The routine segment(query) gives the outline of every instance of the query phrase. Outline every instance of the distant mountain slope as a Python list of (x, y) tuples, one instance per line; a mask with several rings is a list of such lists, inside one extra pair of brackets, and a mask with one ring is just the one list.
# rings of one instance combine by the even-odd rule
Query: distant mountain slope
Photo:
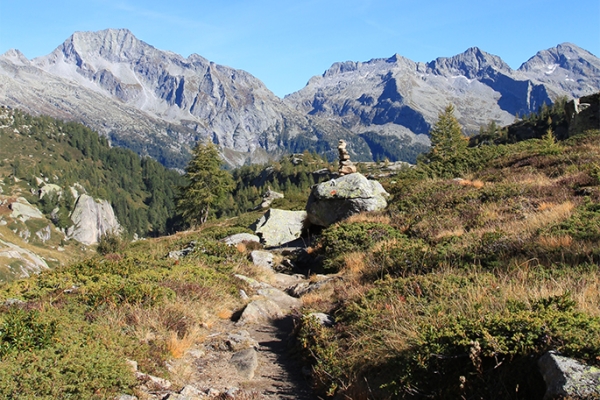
[(131, 148), (141, 154), (149, 154), (166, 165), (183, 167), (187, 158), (186, 151), (200, 138), (207, 138), (228, 150), (224, 154), (228, 162), (237, 166), (247, 161), (265, 161), (268, 154), (274, 155), (294, 146), (294, 137), (305, 134), (309, 144), (342, 128), (326, 121), (316, 122), (292, 109), (265, 87), (262, 82), (246, 72), (215, 64), (196, 54), (186, 58), (171, 52), (159, 50), (137, 39), (130, 31), (110, 29), (98, 32), (77, 32), (49, 55), (29, 61), (16, 51), (11, 51), (0, 57), (0, 101), (26, 110), (80, 121), (109, 136), (114, 143)]
[(565, 95), (577, 98), (597, 92), (600, 87), (600, 59), (589, 52), (570, 43), (564, 43), (553, 48), (541, 51), (526, 62), (517, 71), (537, 82), (544, 84), (552, 95)]
[(196, 54), (186, 58), (172, 52), (157, 49), (138, 39), (127, 29), (110, 29), (96, 32), (76, 32), (49, 55), (30, 60), (14, 49), (0, 56), (0, 103), (38, 114), (81, 122), (110, 138), (112, 144), (129, 148), (142, 155), (149, 155), (169, 167), (183, 168), (188, 160), (190, 147), (199, 139), (210, 140), (221, 146), (224, 158), (232, 166), (265, 161), (288, 152), (300, 152), (308, 148), (334, 159), (337, 140), (343, 137), (349, 142), (349, 150), (355, 160), (387, 158), (413, 162), (417, 154), (426, 150), (429, 143), (427, 134), (438, 113), (449, 103), (454, 103), (460, 121), (468, 132), (475, 132), (492, 119), (502, 126), (511, 123), (516, 113), (528, 113), (562, 95), (577, 97), (600, 90), (600, 60), (591, 54), (569, 43), (543, 51), (514, 71), (499, 58), (474, 47), (454, 57), (436, 59), (429, 63), (417, 63), (397, 55), (387, 59), (374, 59), (370, 61), (336, 63), (321, 76), (312, 78), (305, 88), (282, 99), (276, 96), (259, 80), (247, 72), (213, 63)]
[(285, 101), (291, 106), (305, 113), (338, 121), (353, 132), (375, 131), (384, 134), (423, 134), (428, 132), (430, 124), (436, 120), (439, 112), (449, 103), (454, 103), (460, 121), (467, 131), (476, 132), (479, 127), (493, 120), (502, 125), (510, 124), (517, 113), (521, 115), (535, 112), (543, 103), (551, 103), (557, 96), (579, 97), (600, 90), (600, 60), (590, 53), (571, 44), (562, 44), (555, 48), (540, 52), (515, 72), (502, 59), (476, 48), (471, 48), (461, 54), (447, 58), (440, 58), (428, 63), (417, 63), (397, 55), (387, 59), (374, 59), (367, 62), (352, 62), (336, 63), (321, 76), (313, 77), (304, 89), (285, 97)]
[[(136, 234), (140, 236), (166, 234), (173, 230), (174, 199), (176, 187), (185, 183), (177, 172), (166, 168), (150, 158), (141, 158), (129, 150), (109, 146), (106, 139), (79, 123), (59, 121), (46, 116), (33, 117), (20, 111), (1, 107), (0, 112), (0, 203), (2, 194), (9, 197), (24, 197), (63, 230), (72, 225), (71, 217), (77, 197), (82, 194), (109, 201), (120, 224), (130, 236)], [(54, 196), (43, 196), (42, 190), (52, 191)]]

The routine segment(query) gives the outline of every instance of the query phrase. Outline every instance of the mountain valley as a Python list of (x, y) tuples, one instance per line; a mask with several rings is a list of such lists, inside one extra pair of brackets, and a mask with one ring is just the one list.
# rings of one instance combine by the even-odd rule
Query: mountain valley
[(311, 78), (306, 87), (281, 99), (276, 96), (259, 80), (247, 72), (216, 64), (194, 54), (186, 58), (174, 53), (157, 49), (139, 40), (128, 30), (111, 29), (97, 32), (77, 32), (50, 54), (29, 61), (17, 49), (0, 56), (0, 103), (37, 115), (42, 114), (83, 123), (110, 139), (112, 144), (128, 148), (141, 155), (149, 155), (168, 167), (182, 169), (189, 158), (189, 150), (197, 140), (209, 140), (220, 146), (224, 158), (230, 166), (261, 162), (292, 152), (315, 151), (333, 160), (338, 139), (346, 138), (350, 152), (357, 161), (385, 159), (413, 162), (429, 147), (428, 131), (440, 111), (449, 103), (455, 104), (458, 118), (467, 133), (476, 133), (479, 127), (493, 121), (502, 126), (511, 123), (516, 116), (530, 113), (562, 96), (573, 98), (593, 93), (600, 89), (600, 60), (589, 52), (567, 43), (540, 52), (514, 71), (498, 57), (475, 48), (453, 57), (437, 59), (428, 63), (413, 62), (399, 55), (365, 62), (337, 62), (322, 75)]

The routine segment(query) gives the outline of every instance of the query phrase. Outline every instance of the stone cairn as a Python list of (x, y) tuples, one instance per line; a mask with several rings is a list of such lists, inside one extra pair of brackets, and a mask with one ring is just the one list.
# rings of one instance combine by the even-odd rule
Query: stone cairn
[(339, 160), (339, 167), (338, 171), (340, 176), (357, 172), (356, 166), (350, 161), (350, 157), (346, 149), (347, 144), (344, 140), (340, 139), (338, 144)]

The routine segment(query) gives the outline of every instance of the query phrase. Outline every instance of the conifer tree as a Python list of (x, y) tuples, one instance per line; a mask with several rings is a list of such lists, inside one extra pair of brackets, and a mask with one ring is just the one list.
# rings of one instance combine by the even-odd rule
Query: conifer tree
[(185, 177), (189, 183), (185, 186), (181, 187), (181, 193), (177, 202), (178, 211), (180, 212), (183, 219), (192, 226), (197, 226), (204, 223), (208, 220), (211, 210), (233, 189), (234, 185), (231, 175), (226, 171), (222, 169), (222, 161), (215, 145), (211, 143), (205, 144), (199, 142), (192, 152), (193, 157), (186, 168)]
[(444, 112), (439, 114), (438, 120), (430, 131), (430, 136), (432, 148), (427, 157), (430, 161), (446, 161), (454, 156), (464, 152), (467, 147), (468, 143), (464, 135), (463, 137), (461, 126), (454, 115), (454, 106), (450, 103), (446, 108)]

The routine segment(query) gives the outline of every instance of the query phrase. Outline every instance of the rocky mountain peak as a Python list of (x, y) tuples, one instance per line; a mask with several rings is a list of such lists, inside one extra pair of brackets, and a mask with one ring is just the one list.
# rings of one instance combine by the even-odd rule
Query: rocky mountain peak
[(10, 49), (0, 56), (2, 58), (10, 62), (15, 65), (19, 65), (23, 66), (26, 65), (30, 65), (30, 62), (23, 53), (16, 49)]
[(526, 62), (518, 69), (521, 71), (534, 71), (551, 65), (555, 65), (562, 68), (570, 70), (576, 65), (583, 63), (599, 68), (597, 57), (585, 50), (571, 43), (562, 43), (555, 47), (540, 51)]
[(341, 74), (347, 72), (354, 71), (358, 70), (360, 63), (352, 61), (347, 61), (343, 62), (337, 62), (332, 65), (329, 69), (324, 72), (323, 77), (327, 77), (336, 75)]
[(426, 65), (430, 73), (442, 75), (462, 75), (470, 79), (476, 78), (484, 71), (491, 69), (499, 71), (511, 71), (511, 69), (500, 57), (487, 53), (476, 47), (471, 47), (464, 52), (449, 58), (445, 57), (438, 58)]
[(540, 51), (521, 66), (517, 72), (530, 76), (554, 89), (550, 91), (556, 95), (567, 94), (571, 97), (581, 97), (597, 91), (600, 84), (600, 60), (591, 53), (571, 43), (562, 43), (555, 47)]
[(128, 62), (134, 59), (138, 59), (145, 54), (149, 52), (156, 51), (156, 49), (148, 44), (138, 39), (128, 29), (108, 29), (96, 32), (76, 32), (70, 37), (52, 53), (49, 56), (37, 58), (36, 61), (43, 61), (54, 62), (61, 58), (79, 64), (83, 59), (100, 57), (110, 62)]

